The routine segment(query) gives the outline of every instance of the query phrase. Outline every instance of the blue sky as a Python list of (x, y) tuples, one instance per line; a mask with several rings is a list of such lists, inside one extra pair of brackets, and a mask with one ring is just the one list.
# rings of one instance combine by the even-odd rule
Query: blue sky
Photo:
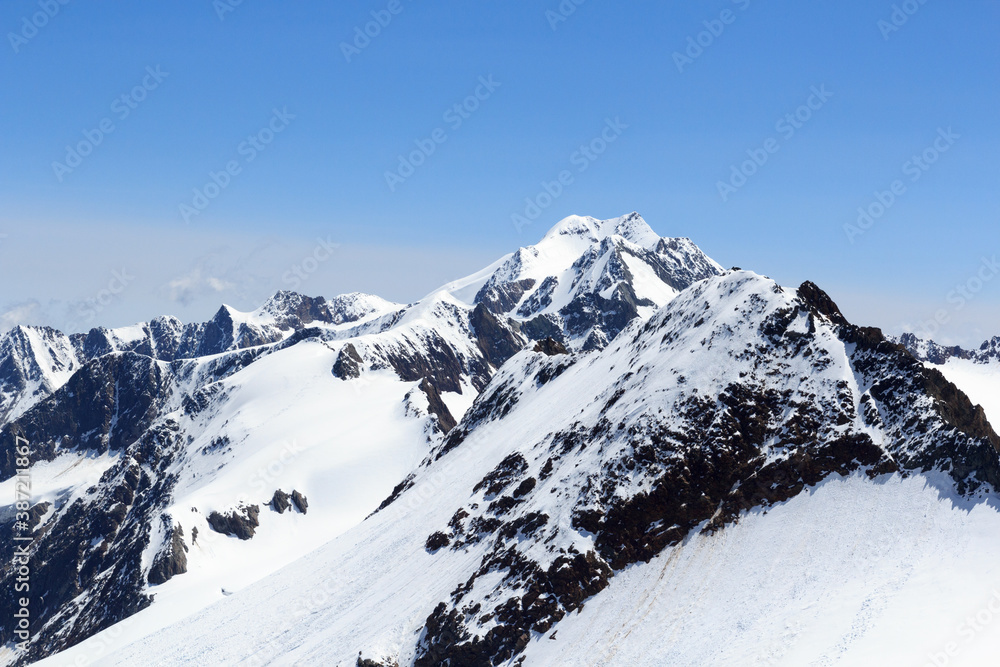
[[(637, 209), (661, 236), (689, 236), (720, 263), (750, 268), (792, 286), (810, 278), (831, 293), (852, 320), (889, 329), (917, 328), (943, 312), (938, 339), (972, 344), (1000, 332), (1000, 283), (990, 261), (1000, 251), (997, 104), (1000, 99), (1000, 7), (996, 2), (723, 0), (700, 3), (557, 1), (270, 3), (259, 0), (136, 4), (9, 0), (0, 7), (0, 111), (0, 326), (20, 322), (80, 326), (81, 303), (93, 303), (82, 325), (120, 325), (168, 312), (188, 320), (209, 317), (222, 301), (247, 310), (289, 283), (288, 274), (323, 243), (339, 246), (298, 288), (313, 295), (365, 290), (405, 302), (542, 236), (547, 228), (569, 213), (608, 218)], [(552, 200), (540, 195), (565, 170), (573, 177)], [(411, 174), (399, 161), (424, 145)], [(96, 143), (77, 163), (66, 148)], [(858, 227), (859, 207), (877, 213), (865, 227)], [(604, 147), (599, 139), (610, 121), (618, 127)], [(527, 212), (539, 214), (525, 226), (511, 221)], [(912, 162), (926, 151), (933, 164)], [(600, 154), (579, 151), (593, 142)]]

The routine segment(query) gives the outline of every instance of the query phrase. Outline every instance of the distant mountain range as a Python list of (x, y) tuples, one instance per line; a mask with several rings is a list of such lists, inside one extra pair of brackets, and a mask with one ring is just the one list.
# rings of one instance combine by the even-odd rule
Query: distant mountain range
[[(362, 293), (325, 298), (280, 291), (251, 314), (223, 306), (209, 322), (186, 325), (168, 316), (125, 328), (66, 334), (44, 327), (17, 327), (0, 337), (0, 479), (13, 488), (16, 437), (32, 445), (32, 638), (26, 651), (14, 650), (13, 598), (0, 599), (1, 664), (61, 664), (99, 652), (107, 664), (308, 664), (353, 665), (752, 664), (744, 653), (723, 660), (766, 613), (749, 611), (727, 647), (709, 627), (677, 633), (680, 621), (665, 610), (675, 603), (712, 619), (681, 591), (704, 586), (705, 572), (665, 570), (710, 544), (748, 555), (726, 536), (763, 535), (799, 508), (836, 512), (823, 498), (841, 483), (858, 504), (883, 493), (912, 504), (930, 483), (938, 497), (991, 512), (981, 524), (991, 528), (1000, 480), (1000, 440), (990, 422), (1000, 375), (1000, 337), (971, 352), (905, 336), (897, 340), (847, 321), (831, 298), (812, 282), (790, 289), (750, 271), (722, 269), (687, 238), (660, 238), (636, 213), (607, 221), (571, 216), (540, 240), (409, 305)], [(633, 585), (664, 604), (623, 626), (612, 619), (634, 613)], [(835, 626), (828, 615), (772, 611), (789, 624), (811, 617), (812, 633)], [(820, 641), (809, 660), (849, 653), (870, 627), (835, 650)], [(807, 664), (777, 650), (754, 656), (758, 664)], [(13, 586), (12, 547), (5, 546), (1, 586)], [(13, 531), (15, 507), (0, 507), (0, 530)], [(807, 575), (794, 559), (785, 566), (789, 578)], [(877, 598), (887, 606), (911, 579)]]

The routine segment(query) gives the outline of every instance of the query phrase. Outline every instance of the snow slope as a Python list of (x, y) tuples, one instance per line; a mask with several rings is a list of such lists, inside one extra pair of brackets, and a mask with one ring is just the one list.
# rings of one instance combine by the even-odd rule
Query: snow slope
[[(736, 525), (713, 535), (696, 535), (645, 564), (624, 571), (578, 613), (570, 614), (553, 632), (533, 637), (525, 652), (525, 667), (701, 666), (924, 665), (953, 644), (949, 665), (976, 667), (993, 663), (1000, 646), (1000, 620), (997, 616), (1000, 570), (992, 557), (1000, 547), (1000, 515), (995, 508), (942, 494), (931, 478), (890, 475), (873, 483), (862, 475), (833, 479), (766, 512), (752, 512)], [(438, 571), (426, 566), (422, 578), (392, 567), (394, 559), (405, 556), (430, 565), (420, 544), (397, 542), (404, 516), (359, 536), (355, 533), (307, 556), (269, 578), (140, 643), (117, 650), (95, 665), (177, 664), (354, 666), (357, 638), (379, 632), (385, 637), (380, 651), (388, 656), (416, 637), (430, 608), (425, 600), (448, 595)], [(95, 656), (102, 641), (113, 641), (100, 635), (73, 650), (39, 663), (43, 667), (73, 664), (73, 658)], [(377, 647), (364, 655), (378, 657)]]
[[(385, 664), (512, 664), (523, 655), (526, 665), (739, 664), (866, 664), (889, 655), (920, 658), (959, 631), (963, 612), (990, 602), (981, 585), (999, 574), (991, 559), (999, 539), (995, 494), (986, 482), (998, 479), (997, 436), (977, 420), (973, 406), (934, 381), (918, 362), (871, 330), (853, 327), (814, 285), (790, 291), (749, 272), (735, 272), (696, 284), (646, 322), (636, 321), (605, 350), (585, 356), (522, 351), (503, 366), (460, 423), (374, 516), (286, 568), (137, 643), (125, 636), (103, 664), (355, 664), (358, 654)], [(969, 661), (1000, 646), (986, 629), (961, 650)], [(101, 634), (43, 665), (94, 653)]]
[(527, 649), (525, 665), (632, 665), (638, 667), (669, 665), (785, 665), (792, 667), (807, 665), (923, 665), (953, 641), (959, 649), (948, 665), (991, 665), (1000, 647), (1000, 617), (976, 633), (964, 619), (992, 606), (1000, 611), (1000, 571), (991, 555), (1000, 545), (1000, 516), (995, 508), (941, 493), (932, 480), (920, 476), (903, 480), (896, 474), (873, 483), (862, 475), (832, 479), (782, 505), (747, 515), (739, 524), (714, 535), (698, 535), (656, 557), (649, 565), (627, 570), (578, 614), (567, 618), (554, 633), (535, 639)]
[(4, 334), (0, 340), (0, 423), (15, 419), (67, 381), (80, 366), (80, 360), (68, 337), (50, 328), (43, 327), (18, 326)]
[[(93, 459), (107, 462), (99, 480), (77, 481), (35, 499), (54, 503), (38, 524), (33, 563), (50, 591), (44, 616), (38, 614), (33, 657), (69, 646), (111, 623), (131, 616), (132, 638), (139, 637), (248, 585), (357, 524), (407, 476), (466, 412), (503, 362), (536, 340), (552, 338), (574, 349), (602, 349), (635, 319), (645, 319), (691, 284), (722, 271), (688, 239), (662, 239), (635, 213), (606, 221), (573, 216), (557, 224), (539, 244), (520, 249), (474, 275), (445, 286), (415, 304), (402, 305), (357, 292), (324, 300), (282, 291), (248, 314), (223, 305), (209, 322), (184, 324), (169, 316), (114, 330), (100, 328), (70, 336), (26, 328), (4, 338), (0, 369), (9, 368), (5, 405), (21, 406), (0, 424), (0, 440), (20, 433), (32, 442), (36, 476), (45, 481), (49, 464)], [(271, 510), (271, 498), (295, 491), (308, 498), (308, 512)], [(223, 520), (237, 523), (228, 537), (213, 530)], [(14, 660), (0, 649), (0, 663)]]
[[(195, 528), (199, 535), (187, 554), (187, 573), (147, 590), (155, 596), (155, 606), (137, 616), (136, 626), (149, 621), (156, 626), (186, 615), (258, 579), (323, 544), (362, 520), (427, 453), (426, 423), (406, 416), (403, 401), (413, 386), (386, 372), (368, 374), (348, 384), (329, 373), (336, 353), (321, 343), (306, 342), (266, 357), (221, 382), (230, 398), (187, 430), (190, 434), (201, 430), (169, 473), (179, 477), (165, 514), (189, 536)], [(262, 510), (254, 538), (245, 541), (215, 533), (205, 519), (212, 511), (229, 512), (241, 503), (258, 505)], [(267, 507), (277, 489), (302, 492), (310, 504), (305, 515), (291, 509), (280, 515)], [(153, 543), (145, 551), (150, 561), (159, 546)], [(212, 449), (221, 438), (231, 444)]]

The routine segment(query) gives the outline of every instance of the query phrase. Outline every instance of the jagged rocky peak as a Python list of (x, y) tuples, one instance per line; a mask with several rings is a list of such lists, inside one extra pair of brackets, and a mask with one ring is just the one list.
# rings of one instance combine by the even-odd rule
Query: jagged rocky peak
[(50, 327), (24, 326), (20, 324), (0, 336), (0, 423), (17, 417), (67, 380), (72, 373), (80, 367), (80, 360), (70, 338)]
[[(73, 351), (68, 338), (62, 333), (48, 326), (37, 326), (19, 325), (10, 329), (0, 337), (0, 354), (13, 356), (26, 361), (37, 361), (39, 355), (46, 353), (53, 355), (65, 354)], [(54, 359), (54, 363), (58, 366), (59, 362)]]
[[(951, 476), (957, 492), (977, 498), (1000, 482), (999, 439), (969, 400), (937, 372), (927, 368), (876, 330), (853, 326), (827, 294), (810, 282), (790, 290), (749, 271), (733, 271), (695, 284), (646, 321), (635, 320), (603, 350), (589, 355), (551, 356), (538, 349), (520, 351), (499, 371), (461, 422), (388, 505), (406, 506), (436, 476), (445, 476), (433, 508), (401, 512), (396, 527), (426, 525), (427, 531), (401, 549), (424, 548), (437, 571), (452, 572), (441, 596), (427, 601), (425, 626), (417, 644), (415, 665), (514, 663), (527, 644), (557, 630), (562, 619), (586, 605), (623, 570), (637, 567), (699, 532), (723, 531), (750, 511), (783, 503), (834, 475), (877, 476), (939, 471)], [(453, 552), (461, 552), (465, 567), (454, 567)], [(450, 465), (461, 471), (447, 477)]]
[(392, 302), (375, 295), (365, 293), (355, 292), (335, 296), (328, 301), (328, 306), (333, 324), (345, 324), (357, 322), (370, 317), (397, 311), (405, 306)]
[(400, 305), (370, 294), (356, 292), (338, 295), (328, 300), (323, 297), (309, 297), (292, 291), (282, 290), (270, 298), (256, 313), (274, 318), (275, 323), (285, 328), (299, 329), (306, 325), (316, 322), (338, 325), (357, 322), (373, 315), (379, 315), (399, 309)]
[(646, 318), (696, 281), (723, 274), (723, 269), (687, 238), (660, 238), (636, 212), (625, 216), (602, 221), (591, 217), (571, 216), (557, 223), (538, 244), (520, 249), (505, 259), (483, 281), (473, 300), (498, 315), (503, 314), (518, 322), (524, 335), (535, 340), (551, 337), (576, 349), (600, 349), (636, 317)]
[(984, 356), (987, 356), (993, 359), (1000, 360), (1000, 336), (998, 336), (990, 339), (982, 344), (979, 350)]
[(970, 360), (978, 364), (987, 364), (1000, 361), (1000, 337), (995, 337), (982, 343), (978, 349), (974, 350), (965, 349), (960, 346), (943, 346), (932, 340), (921, 339), (912, 333), (905, 333), (894, 340), (905, 347), (914, 356), (918, 359), (936, 365), (943, 365), (950, 359), (957, 359)]

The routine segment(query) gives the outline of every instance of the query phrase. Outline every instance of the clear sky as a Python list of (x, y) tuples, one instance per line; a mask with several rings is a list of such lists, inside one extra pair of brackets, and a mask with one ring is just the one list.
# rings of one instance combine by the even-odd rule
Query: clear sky
[(361, 289), (406, 302), (542, 236), (547, 228), (570, 213), (607, 218), (637, 210), (661, 236), (689, 236), (723, 265), (752, 269), (792, 286), (810, 278), (831, 293), (852, 320), (898, 332), (943, 315), (938, 339), (972, 345), (1000, 332), (1000, 278), (991, 261), (1000, 251), (1000, 123), (1000, 5), (996, 1), (724, 0), (694, 3), (595, 0), (274, 2), (226, 0), (173, 3), (95, 3), (67, 0), (5, 0), (0, 15), (0, 328), (20, 322), (72, 327), (124, 324), (167, 312), (188, 320), (208, 318), (222, 302), (247, 310), (281, 287), (327, 295)]

